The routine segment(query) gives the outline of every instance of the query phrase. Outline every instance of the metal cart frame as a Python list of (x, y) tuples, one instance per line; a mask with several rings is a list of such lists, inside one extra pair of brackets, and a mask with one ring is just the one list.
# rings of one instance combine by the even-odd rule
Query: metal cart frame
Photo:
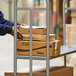
[[(33, 58), (35, 60), (46, 60), (46, 73), (47, 71), (46, 76), (49, 76), (49, 60), (52, 59), (59, 57), (64, 56), (64, 66), (66, 66), (66, 55), (72, 53), (76, 52), (76, 50), (75, 50), (68, 52), (63, 53), (58, 56), (54, 57), (49, 57), (49, 35), (50, 21), (50, 16), (48, 15), (50, 15), (49, 11), (50, 13), (49, 6), (49, 2), (50, 4), (49, 0), (46, 0), (46, 8), (25, 8), (17, 7), (17, 0), (14, 0), (14, 21), (15, 25), (14, 26), (15, 30), (14, 31), (14, 76), (16, 76), (17, 70), (17, 59), (29, 59), (30, 61), (30, 66), (29, 64), (30, 68), (29, 66), (30, 70), (30, 76), (32, 76), (32, 62)], [(32, 56), (32, 11), (34, 10), (42, 10), (46, 11), (46, 25), (48, 25), (47, 28), (47, 42), (46, 40), (47, 44), (47, 56), (46, 57), (36, 56)], [(17, 27), (16, 29), (17, 21), (17, 10), (29, 10), (30, 12), (30, 56), (21, 56), (17, 55), (16, 51), (17, 53), (17, 46), (16, 48), (17, 44)], [(65, 21), (65, 1), (67, 0), (63, 0), (63, 12), (64, 10), (63, 15), (63, 28), (64, 40), (64, 44), (66, 47), (66, 34)]]

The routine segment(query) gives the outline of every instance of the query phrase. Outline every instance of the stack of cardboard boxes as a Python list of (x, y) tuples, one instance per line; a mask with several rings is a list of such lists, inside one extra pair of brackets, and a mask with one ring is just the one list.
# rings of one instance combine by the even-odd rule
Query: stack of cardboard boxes
[[(67, 30), (66, 28), (67, 31), (66, 33), (67, 43), (69, 45), (76, 45), (76, 10), (71, 10), (71, 24), (67, 24), (66, 26)], [(70, 3), (70, 7), (76, 7), (76, 0), (71, 0)]]
[[(33, 26), (32, 31), (32, 55), (35, 56), (46, 56), (47, 55), (47, 51), (46, 50), (47, 47), (46, 44), (47, 46), (46, 41), (47, 37), (46, 36), (47, 32), (46, 27)], [(29, 55), (30, 46), (29, 48), (30, 45), (28, 44), (30, 43), (29, 39), (30, 35), (29, 37), (30, 30), (29, 26), (21, 26), (19, 29), (19, 30), (23, 35), (24, 39), (23, 37), (23, 40), (17, 40), (17, 54), (20, 55)], [(55, 56), (60, 54), (60, 48), (61, 42), (59, 40), (55, 40), (55, 34), (49, 34), (49, 39), (50, 37), (49, 41), (51, 41), (49, 43), (50, 51), (49, 55), (51, 56)]]

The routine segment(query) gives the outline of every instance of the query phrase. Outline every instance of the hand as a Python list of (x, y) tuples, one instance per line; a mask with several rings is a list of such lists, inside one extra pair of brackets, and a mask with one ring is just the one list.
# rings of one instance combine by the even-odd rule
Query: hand
[[(23, 37), (22, 33), (18, 30), (20, 27), (21, 26), (17, 26), (17, 39), (23, 39)], [(14, 27), (12, 27), (12, 30), (11, 35), (15, 36), (14, 35)]]
[(26, 24), (22, 24), (19, 26), (26, 26)]

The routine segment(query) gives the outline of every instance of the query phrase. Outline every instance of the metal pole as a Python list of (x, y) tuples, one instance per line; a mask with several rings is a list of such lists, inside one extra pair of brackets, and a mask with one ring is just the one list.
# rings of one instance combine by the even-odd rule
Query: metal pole
[[(64, 44), (66, 47), (66, 31), (65, 18), (65, 1), (67, 0), (63, 0), (63, 34), (64, 40), (63, 38)], [(64, 55), (64, 65), (66, 68), (66, 55)]]
[(64, 65), (66, 68), (66, 55), (64, 55)]
[(17, 70), (17, 58), (16, 57), (17, 53), (16, 55), (17, 47), (17, 27), (16, 29), (17, 21), (17, 9), (16, 11), (17, 5), (17, 0), (14, 0), (14, 76), (16, 76)]
[(63, 35), (64, 39), (63, 37), (64, 45), (66, 45), (66, 30), (65, 19), (65, 1), (67, 0), (63, 0)]
[(49, 4), (49, 0), (46, 0), (46, 6), (47, 4), (46, 11), (46, 20), (47, 32), (47, 42), (46, 40), (47, 44), (47, 52), (46, 65), (46, 72), (47, 70), (46, 76), (49, 76), (49, 35), (50, 23), (50, 13), (49, 9), (50, 11), (49, 7), (50, 5)]
[(30, 11), (30, 75), (28, 76), (32, 76), (32, 8)]

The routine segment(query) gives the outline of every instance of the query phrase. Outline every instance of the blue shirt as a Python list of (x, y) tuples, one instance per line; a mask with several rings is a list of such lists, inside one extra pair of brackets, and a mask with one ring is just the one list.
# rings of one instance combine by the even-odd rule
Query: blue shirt
[(6, 35), (8, 32), (8, 34), (11, 33), (12, 29), (12, 26), (14, 26), (14, 23), (9, 21), (9, 20), (4, 19), (4, 16), (2, 12), (0, 10), (0, 35)]

